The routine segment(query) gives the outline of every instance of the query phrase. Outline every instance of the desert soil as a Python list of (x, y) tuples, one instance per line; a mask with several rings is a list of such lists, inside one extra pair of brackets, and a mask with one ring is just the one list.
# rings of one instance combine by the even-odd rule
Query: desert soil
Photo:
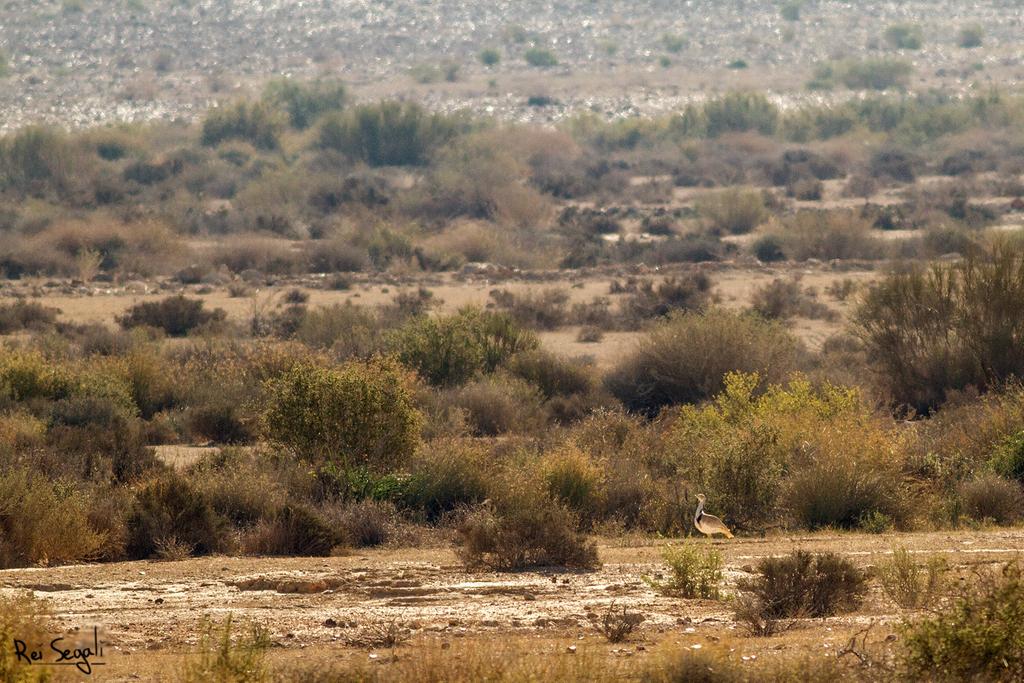
[[(465, 570), (449, 547), (357, 550), (345, 556), (318, 558), (203, 557), (179, 561), (145, 561), (0, 571), (0, 594), (29, 590), (51, 606), (56, 633), (90, 632), (98, 624), (108, 664), (103, 680), (168, 679), (175, 671), (158, 663), (178, 660), (196, 644), (205, 620), (222, 621), (229, 613), (237, 623), (264, 622), (271, 632), (273, 658), (284, 661), (314, 657), (359, 663), (409, 655), (424, 647), (448, 648), (455, 638), (495, 643), (513, 638), (553, 652), (568, 653), (568, 646), (577, 642), (606, 657), (645, 656), (665, 645), (722, 647), (754, 657), (806, 650), (831, 656), (845, 644), (851, 632), (875, 621), (879, 638), (893, 632), (903, 616), (875, 587), (857, 614), (807, 622), (780, 636), (748, 639), (733, 620), (728, 602), (680, 599), (658, 595), (643, 579), (662, 576), (665, 570), (659, 556), (666, 539), (603, 539), (599, 544), (602, 567), (595, 571), (540, 570), (510, 573)], [(965, 582), (975, 568), (1016, 558), (1024, 548), (1024, 528), (874, 535), (827, 533), (715, 541), (726, 561), (726, 583), (731, 587), (763, 558), (799, 549), (837, 552), (868, 568), (899, 545), (922, 557), (941, 555)], [(640, 634), (626, 645), (610, 645), (593, 630), (588, 616), (605, 612), (611, 603), (645, 615)], [(373, 625), (393, 622), (410, 631), (411, 639), (392, 653), (371, 644)]]

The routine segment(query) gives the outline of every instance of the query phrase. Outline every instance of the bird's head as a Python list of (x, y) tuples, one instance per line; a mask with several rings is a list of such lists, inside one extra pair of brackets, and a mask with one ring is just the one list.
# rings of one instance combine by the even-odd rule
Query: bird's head
[(703, 494), (697, 494), (696, 497), (701, 503), (706, 502), (706, 496)]

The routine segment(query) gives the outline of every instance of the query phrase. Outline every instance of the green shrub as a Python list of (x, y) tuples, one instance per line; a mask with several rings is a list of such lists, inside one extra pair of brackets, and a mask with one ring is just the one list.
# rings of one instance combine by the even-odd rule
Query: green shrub
[(413, 369), (427, 382), (436, 386), (447, 386), (463, 384), (478, 374), (492, 372), (504, 361), (519, 352), (535, 349), (539, 343), (535, 335), (518, 327), (507, 314), (496, 314), (467, 307), (454, 315), (438, 317), (420, 317), (412, 320), (391, 337), (390, 344), (403, 364)]
[(889, 599), (900, 607), (907, 609), (914, 609), (929, 606), (942, 592), (945, 582), (945, 576), (948, 566), (943, 558), (935, 556), (930, 557), (925, 567), (919, 567), (905, 547), (894, 548), (891, 559), (879, 562), (877, 569), (878, 576), (884, 592)]
[(202, 326), (223, 321), (226, 317), (225, 311), (219, 308), (209, 311), (204, 310), (204, 300), (188, 298), (183, 295), (176, 295), (159, 301), (139, 303), (128, 309), (123, 316), (117, 316), (117, 322), (125, 329), (142, 326), (149, 326), (162, 330), (171, 336), (183, 336)]
[(468, 568), (482, 567), (500, 571), (510, 571), (537, 566), (556, 566), (586, 569), (598, 565), (596, 546), (576, 531), (578, 524), (577, 518), (567, 507), (545, 495), (529, 489), (522, 483), (511, 483), (496, 502), (496, 510), (480, 509), (467, 514), (458, 529), (460, 544), (456, 552)]
[(285, 446), (297, 455), (317, 460), (338, 462), (344, 466), (367, 466), (373, 468), (388, 468), (403, 464), (414, 451), (419, 439), (421, 416), (413, 404), (406, 377), (396, 363), (387, 359), (374, 359), (366, 362), (350, 361), (339, 367), (327, 368), (300, 363), (267, 384), (262, 421), (265, 434), (272, 440)]
[(920, 49), (922, 45), (922, 39), (921, 30), (919, 26), (907, 24), (896, 24), (890, 26), (885, 30), (884, 35), (887, 42), (893, 47), (897, 49), (916, 50)]
[(232, 618), (229, 614), (221, 626), (209, 621), (203, 624), (198, 645), (198, 651), (186, 661), (180, 675), (183, 683), (198, 683), (215, 680), (219, 683), (256, 683), (268, 680), (268, 673), (265, 661), (266, 652), (271, 644), (269, 630), (264, 626), (251, 624), (243, 634), (239, 635), (233, 632)]
[(662, 45), (667, 52), (674, 54), (681, 52), (687, 45), (687, 41), (684, 37), (667, 33), (662, 35), (661, 40)]
[(22, 194), (42, 195), (49, 193), (65, 195), (71, 190), (75, 180), (82, 170), (80, 161), (67, 137), (54, 130), (32, 125), (0, 140), (0, 187)]
[(961, 48), (969, 49), (981, 47), (984, 41), (984, 29), (979, 25), (965, 26), (960, 30), (958, 38), (958, 43)]
[(538, 464), (538, 474), (548, 493), (556, 500), (564, 504), (586, 522), (592, 520), (603, 506), (606, 484), (606, 473), (601, 465), (575, 446), (569, 445), (545, 454)]
[(861, 60), (848, 60), (836, 64), (834, 68), (838, 79), (848, 88), (852, 90), (881, 90), (898, 89), (906, 87), (913, 72), (913, 66), (908, 62), (902, 60), (883, 58)]
[(964, 587), (967, 594), (957, 599), (952, 606), (919, 621), (908, 623), (903, 630), (903, 662), (910, 678), (917, 680), (964, 680), (1015, 681), (1024, 677), (1024, 575), (1018, 563), (1013, 563)]
[(506, 290), (494, 290), (489, 294), (499, 308), (506, 310), (518, 324), (531, 328), (551, 330), (564, 325), (568, 314), (566, 305), (569, 299), (568, 293), (561, 289), (547, 289), (539, 292), (527, 292), (519, 294)]
[(578, 360), (566, 359), (546, 351), (538, 349), (514, 354), (503, 366), (510, 374), (526, 381), (538, 389), (546, 400), (558, 396), (565, 397), (585, 393), (592, 388), (591, 370), (588, 365)]
[(665, 406), (704, 401), (724, 389), (725, 375), (730, 372), (762, 372), (767, 382), (779, 382), (797, 366), (799, 343), (780, 326), (757, 317), (718, 309), (712, 309), (701, 313), (688, 313), (673, 316), (647, 334), (636, 351), (621, 361), (605, 378), (606, 388), (630, 410), (652, 416)]
[(801, 9), (803, 4), (801, 0), (795, 0), (784, 3), (780, 11), (782, 18), (788, 21), (794, 22), (800, 20)]
[(668, 566), (671, 576), (665, 581), (646, 580), (660, 594), (691, 598), (712, 599), (716, 600), (720, 598), (720, 587), (723, 577), (723, 560), (720, 552), (712, 548), (702, 548), (696, 543), (688, 541), (680, 545), (667, 545), (662, 552), (662, 559)]
[(990, 465), (997, 474), (1008, 479), (1012, 479), (1024, 484), (1024, 431), (1019, 431), (1004, 437), (996, 446), (990, 458)]
[(226, 522), (218, 516), (207, 498), (184, 478), (175, 474), (167, 474), (143, 485), (137, 492), (135, 504), (128, 521), (129, 537), (126, 551), (131, 558), (142, 559), (154, 556), (161, 547), (171, 544), (180, 545), (190, 554), (209, 554), (223, 549), (225, 544)]
[(240, 140), (248, 142), (258, 149), (274, 150), (279, 147), (279, 140), (283, 124), (281, 116), (270, 106), (264, 102), (252, 103), (240, 101), (232, 105), (227, 105), (215, 108), (208, 112), (202, 123), (201, 141), (204, 146), (215, 146), (227, 140)]
[(76, 387), (75, 377), (66, 367), (50, 362), (37, 351), (7, 351), (0, 354), (0, 395), (13, 402), (31, 401), (35, 399), (58, 400), (70, 396)]
[(558, 61), (555, 55), (551, 50), (545, 48), (535, 47), (527, 50), (524, 54), (525, 61), (531, 66), (541, 68), (549, 68), (557, 65)]
[(411, 476), (399, 503), (415, 513), (422, 515), (428, 522), (436, 522), (444, 515), (460, 508), (482, 502), (486, 497), (492, 472), (487, 459), (487, 454), (479, 444), (470, 440), (433, 440), (414, 456), (410, 468)]
[(479, 53), (478, 57), (480, 62), (485, 66), (489, 67), (497, 65), (501, 60), (501, 54), (499, 50), (492, 48), (486, 48)]
[(764, 135), (772, 135), (776, 130), (779, 115), (778, 108), (763, 95), (758, 93), (737, 92), (728, 94), (720, 98), (707, 101), (703, 108), (707, 136), (713, 138), (728, 132), (756, 131)]
[(788, 556), (763, 558), (757, 566), (757, 577), (740, 583), (740, 589), (753, 595), (758, 601), (764, 617), (770, 619), (826, 617), (855, 610), (860, 604), (867, 590), (866, 579), (863, 573), (847, 559), (833, 553), (812, 554), (798, 549)]
[(287, 114), (291, 127), (300, 130), (307, 129), (326, 113), (342, 109), (348, 100), (345, 86), (339, 82), (318, 80), (310, 83), (299, 83), (285, 78), (270, 81), (264, 89), (262, 101), (282, 110)]
[(432, 114), (416, 104), (386, 101), (375, 104), (360, 105), (344, 113), (326, 117), (321, 126), (316, 144), (321, 149), (338, 151), (355, 160), (361, 161), (371, 166), (390, 166), (423, 165), (428, 162), (434, 150), (446, 144), (466, 129), (466, 125), (458, 118), (441, 114)]

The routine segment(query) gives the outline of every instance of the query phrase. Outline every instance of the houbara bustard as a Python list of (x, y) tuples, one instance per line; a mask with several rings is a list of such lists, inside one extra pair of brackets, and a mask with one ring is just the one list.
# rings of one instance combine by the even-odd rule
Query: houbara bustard
[(733, 535), (729, 528), (725, 525), (719, 517), (704, 513), (704, 508), (707, 497), (703, 494), (697, 494), (698, 504), (694, 519), (694, 523), (697, 530), (704, 534), (709, 538), (718, 533), (722, 534), (727, 538), (732, 538)]

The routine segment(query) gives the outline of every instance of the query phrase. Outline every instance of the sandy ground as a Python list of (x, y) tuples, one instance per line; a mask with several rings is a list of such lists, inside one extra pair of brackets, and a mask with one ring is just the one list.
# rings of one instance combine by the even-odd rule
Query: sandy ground
[[(325, 558), (261, 558), (209, 557), (169, 562), (130, 562), (0, 571), (0, 593), (28, 590), (51, 604), (55, 632), (91, 632), (98, 625), (108, 664), (105, 680), (129, 680), (138, 675), (162, 677), (151, 665), (161, 657), (179, 655), (195, 645), (205, 619), (222, 620), (229, 614), (238, 622), (256, 621), (267, 624), (278, 660), (305, 651), (337, 661), (363, 661), (382, 650), (365, 643), (375, 624), (396, 623), (412, 632), (407, 648), (462, 638), (538, 639), (547, 643), (598, 642), (588, 616), (603, 613), (612, 603), (646, 615), (637, 642), (654, 646), (666, 641), (688, 646), (728, 639), (732, 646), (752, 653), (839, 646), (851, 630), (875, 621), (881, 635), (892, 630), (902, 617), (875, 586), (857, 614), (808, 622), (784, 635), (766, 639), (743, 637), (726, 602), (680, 599), (658, 595), (643, 580), (665, 572), (659, 556), (665, 540), (605, 539), (599, 545), (602, 568), (587, 572), (546, 570), (515, 573), (467, 572), (449, 548), (357, 550), (346, 556)], [(800, 549), (839, 552), (868, 567), (900, 545), (919, 556), (940, 555), (962, 574), (975, 566), (1011, 560), (1024, 551), (1024, 529), (994, 530), (872, 535), (835, 533), (738, 539), (714, 543), (725, 557), (727, 585), (750, 572), (759, 559)]]

